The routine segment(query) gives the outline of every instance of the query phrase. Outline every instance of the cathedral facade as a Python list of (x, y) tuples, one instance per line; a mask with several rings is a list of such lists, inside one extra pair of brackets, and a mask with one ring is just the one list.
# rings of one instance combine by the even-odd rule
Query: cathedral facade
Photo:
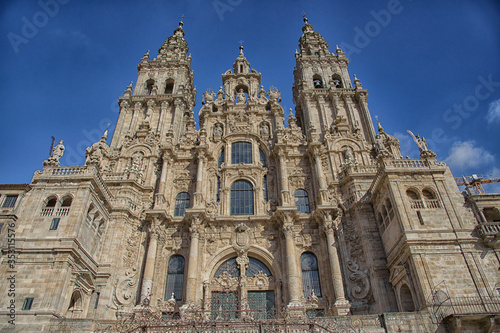
[[(2, 253), (1, 270), (2, 328), (20, 331), (93, 332), (133, 318), (146, 308), (156, 326), (187, 323), (260, 322), (275, 320), (323, 325), (326, 333), (341, 328), (351, 331), (381, 332), (494, 331), (499, 318), (500, 263), (496, 240), (500, 230), (498, 219), (499, 195), (480, 196), (470, 193), (466, 203), (448, 167), (428, 148), (424, 138), (413, 137), (420, 150), (420, 159), (402, 158), (398, 140), (386, 132), (378, 121), (375, 129), (367, 102), (368, 94), (357, 77), (351, 81), (346, 55), (338, 48), (331, 54), (327, 42), (306, 20), (299, 41), (293, 87), (295, 113), (290, 111), (285, 127), (285, 111), (280, 104), (280, 90), (261, 86), (261, 74), (245, 58), (242, 46), (232, 68), (222, 74), (222, 84), (218, 91), (205, 91), (199, 113), (199, 130), (195, 122), (196, 89), (182, 23), (160, 48), (154, 60), (148, 53), (140, 60), (135, 88), (131, 84), (119, 99), (120, 113), (109, 146), (107, 130), (100, 141), (87, 148), (85, 166), (59, 166), (65, 143), (57, 145), (41, 171), (37, 171), (29, 185), (0, 185)], [(163, 331), (176, 331), (171, 325)], [(8, 295), (14, 285), (15, 296)]]

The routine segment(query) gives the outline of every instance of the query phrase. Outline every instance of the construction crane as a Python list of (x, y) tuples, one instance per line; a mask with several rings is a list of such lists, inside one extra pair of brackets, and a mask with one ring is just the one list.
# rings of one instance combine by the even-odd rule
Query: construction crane
[(500, 176), (485, 176), (473, 174), (474, 175), (470, 176), (455, 177), (455, 180), (457, 184), (457, 186), (464, 186), (471, 185), (473, 188), (475, 193), (478, 194), (485, 193), (484, 189), (482, 185), (483, 184), (492, 183), (496, 183), (500, 182)]

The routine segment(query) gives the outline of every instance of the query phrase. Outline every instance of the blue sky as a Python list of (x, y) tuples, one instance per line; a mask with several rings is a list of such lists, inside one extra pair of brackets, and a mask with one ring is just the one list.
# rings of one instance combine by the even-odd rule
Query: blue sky
[(441, 161), (446, 161), (456, 176), (473, 174), (500, 174), (500, 4), (496, 1), (473, 1), (447, 0), (437, 1), (397, 0), (371, 1), (262, 1), (258, 0), (126, 1), (42, 0), (38, 1), (3, 1), (0, 7), (0, 74), (0, 140), (0, 183), (28, 183), (48, 156), (52, 136), (65, 141), (66, 151), (61, 161), (63, 166), (84, 164), (85, 147), (98, 140), (107, 123), (114, 129), (118, 114), (117, 100), (129, 83), (137, 78), (137, 65), (147, 49), (155, 57), (159, 47), (178, 25), (180, 15), (185, 14), (184, 28), (192, 57), (192, 67), (198, 92), (195, 115), (201, 107), (201, 94), (208, 88), (217, 89), (221, 84), (221, 74), (231, 67), (238, 54), (239, 41), (244, 40), (245, 55), (253, 67), (261, 72), (265, 89), (275, 85), (282, 93), (282, 104), (285, 109), (293, 108), (292, 95), (294, 56), (303, 23), (300, 12), (308, 12), (309, 23), (328, 41), (332, 53), (339, 44), (348, 55), (350, 75), (356, 74), (370, 94), (368, 101), (372, 116), (378, 115), (386, 131), (400, 138), (403, 156), (418, 157), (418, 150), (407, 133), (407, 129), (425, 137)]

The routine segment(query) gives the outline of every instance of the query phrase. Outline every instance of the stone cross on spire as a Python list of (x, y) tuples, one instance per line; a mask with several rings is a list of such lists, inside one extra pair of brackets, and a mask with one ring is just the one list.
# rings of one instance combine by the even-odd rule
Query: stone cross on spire
[(240, 45), (239, 47), (240, 51), (240, 55), (243, 55), (243, 47), (244, 49), (243, 45), (244, 41), (242, 40), (239, 41)]
[(307, 16), (307, 14), (304, 10), (301, 14), (305, 23), (309, 22), (308, 21)]

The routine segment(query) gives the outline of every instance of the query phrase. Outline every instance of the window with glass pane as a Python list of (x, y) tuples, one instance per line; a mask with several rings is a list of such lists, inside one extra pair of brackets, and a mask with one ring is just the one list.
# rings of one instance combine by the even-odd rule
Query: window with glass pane
[(60, 218), (53, 218), (49, 228), (49, 230), (57, 230), (59, 222), (60, 222)]
[(307, 191), (303, 189), (297, 189), (294, 193), (295, 199), (295, 203), (297, 207), (297, 210), (302, 213), (310, 213), (310, 209), (308, 195)]
[(244, 274), (248, 277), (253, 277), (261, 272), (265, 275), (268, 276), (272, 276), (271, 272), (265, 264), (259, 260), (252, 257), (249, 257), (249, 261), (248, 266)]
[(223, 162), (224, 164), (224, 148), (223, 148), (220, 153), (219, 155), (218, 162), (218, 168), (220, 168), (222, 164)]
[(251, 183), (243, 180), (240, 180), (233, 183), (231, 187), (230, 210), (230, 215), (254, 215), (254, 200), (253, 187)]
[(268, 195), (267, 180), (267, 176), (265, 175), (263, 179), (263, 187), (264, 195), (264, 199), (267, 203), (268, 199)]
[(29, 297), (27, 298), (25, 298), (22, 306), (21, 310), (30, 310), (32, 306), (34, 299), (35, 298)]
[(18, 197), (17, 195), (7, 195), (3, 203), (2, 207), (5, 208), (9, 208), (14, 207), (16, 201)]
[(310, 297), (313, 291), (316, 296), (321, 297), (321, 290), (319, 276), (317, 258), (313, 253), (307, 252), (301, 255), (301, 267), (302, 273), (303, 287), (304, 297)]
[(184, 274), (185, 261), (183, 257), (179, 255), (173, 255), (170, 259), (168, 264), (166, 286), (165, 291), (164, 300), (167, 300), (171, 298), (173, 294), (175, 300), (179, 301), (182, 300)]
[(258, 150), (260, 151), (260, 162), (261, 162), (263, 167), (266, 167), (267, 166), (266, 162), (266, 158), (265, 154), (262, 149)]
[(236, 142), (232, 144), (231, 153), (231, 163), (234, 164), (244, 163), (245, 164), (251, 164), (252, 162), (252, 144), (248, 142)]
[(174, 216), (184, 216), (185, 214), (185, 209), (190, 207), (189, 206), (190, 202), (190, 197), (188, 193), (186, 192), (180, 192), (176, 197), (175, 203)]
[(219, 267), (215, 273), (214, 276), (216, 278), (226, 273), (231, 277), (239, 277), (240, 275), (240, 270), (236, 261), (236, 258), (230, 258), (223, 262)]

